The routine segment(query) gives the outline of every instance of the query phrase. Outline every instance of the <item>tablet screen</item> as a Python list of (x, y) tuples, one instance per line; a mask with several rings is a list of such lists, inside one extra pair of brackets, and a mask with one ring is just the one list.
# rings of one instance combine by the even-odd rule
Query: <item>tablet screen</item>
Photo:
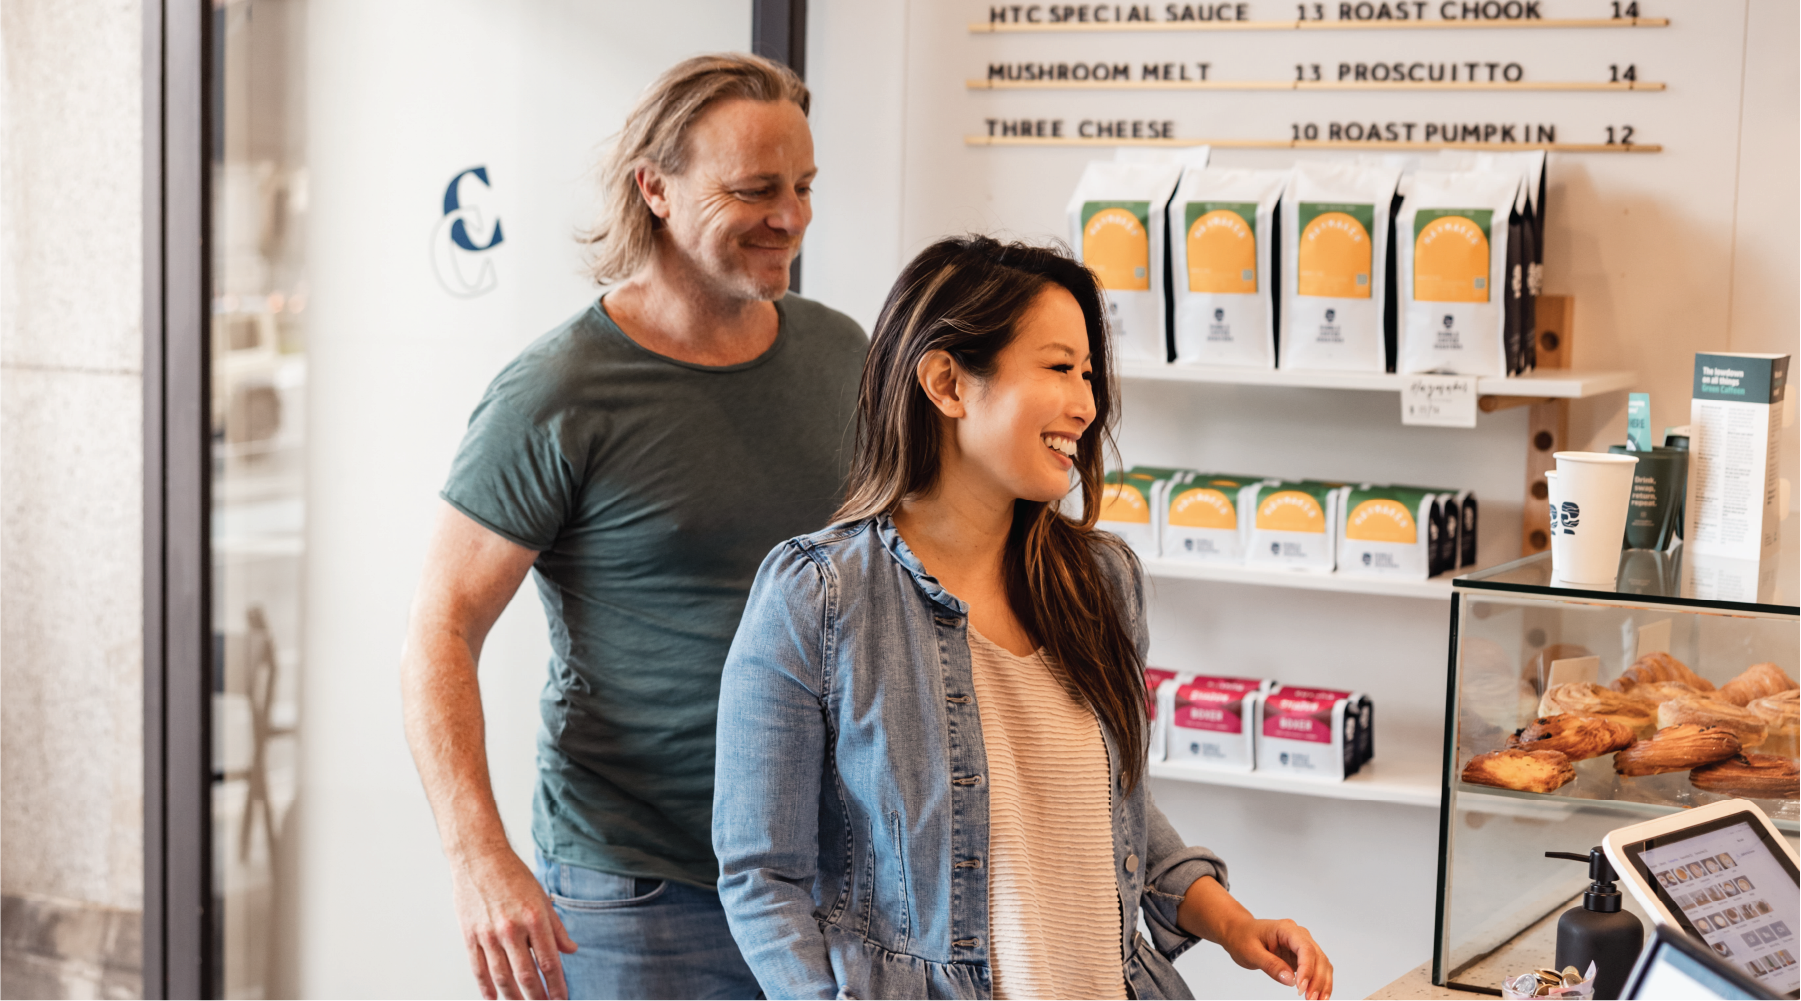
[(1768, 996), (1762, 989), (1738, 976), (1736, 968), (1730, 968), (1703, 946), (1697, 945), (1685, 933), (1665, 927), (1657, 930), (1620, 996), (1645, 1001), (1701, 1001), (1705, 999), (1744, 999)]
[(1740, 813), (1626, 847), (1626, 854), (1688, 931), (1697, 936), (1720, 957), (1745, 972), (1754, 981), (1775, 996), (1793, 995), (1801, 986), (1796, 929), (1801, 926), (1801, 887), (1786, 853), (1768, 841), (1768, 832), (1749, 815)]

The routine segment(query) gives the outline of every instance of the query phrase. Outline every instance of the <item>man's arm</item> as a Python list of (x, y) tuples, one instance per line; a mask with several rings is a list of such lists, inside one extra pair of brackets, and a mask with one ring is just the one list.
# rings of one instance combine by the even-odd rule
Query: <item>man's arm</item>
[(442, 846), (452, 869), (455, 904), (474, 973), (485, 998), (566, 998), (559, 953), (576, 951), (540, 885), (509, 845), (492, 792), (485, 752), (485, 729), (476, 667), (486, 635), (522, 583), (538, 553), (503, 538), (443, 503), (429, 543), (420, 586), (413, 604), (400, 668), (406, 735), (438, 826)]

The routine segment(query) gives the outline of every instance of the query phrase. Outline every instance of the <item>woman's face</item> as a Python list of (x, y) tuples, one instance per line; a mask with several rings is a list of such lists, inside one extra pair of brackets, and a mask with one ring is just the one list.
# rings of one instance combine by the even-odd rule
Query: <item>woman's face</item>
[(1070, 474), (1079, 441), (1096, 416), (1087, 328), (1076, 298), (1060, 287), (1052, 286), (1041, 293), (1023, 315), (1013, 341), (997, 355), (995, 370), (987, 380), (967, 379), (962, 416), (953, 422), (956, 451), (969, 472), (990, 481), (988, 485), (1009, 499), (1049, 502), (1061, 499), (1070, 489)]

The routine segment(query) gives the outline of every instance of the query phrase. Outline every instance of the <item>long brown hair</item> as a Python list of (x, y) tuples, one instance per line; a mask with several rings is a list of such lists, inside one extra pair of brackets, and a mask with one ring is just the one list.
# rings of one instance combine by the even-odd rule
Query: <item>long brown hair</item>
[(662, 224), (646, 204), (637, 186), (636, 171), (649, 165), (670, 176), (680, 176), (688, 166), (688, 133), (693, 124), (711, 105), (724, 100), (789, 101), (808, 113), (811, 93), (791, 68), (749, 53), (723, 53), (691, 57), (674, 65), (657, 78), (640, 97), (598, 168), (605, 201), (599, 221), (580, 238), (590, 246), (589, 265), (594, 281), (603, 284), (628, 278), (649, 260), (655, 250), (655, 232)]
[(1096, 531), (1106, 452), (1112, 451), (1116, 388), (1100, 290), (1092, 273), (1065, 254), (1046, 248), (973, 236), (940, 240), (915, 258), (896, 281), (877, 320), (860, 385), (856, 445), (844, 502), (832, 520), (844, 522), (893, 513), (905, 498), (930, 492), (938, 481), (942, 449), (940, 416), (917, 381), (917, 365), (930, 351), (945, 350), (962, 368), (982, 380), (995, 374), (999, 353), (1014, 340), (1020, 319), (1043, 291), (1060, 287), (1074, 297), (1083, 312), (1091, 358), (1095, 419), (1079, 440), (1074, 465), (1083, 491), (1080, 519), (1065, 515), (1058, 504), (1017, 500), (1003, 555), (1003, 571), (1010, 607), (1035, 644), (1042, 646), (1115, 740), (1129, 790), (1140, 780), (1146, 755), (1144, 667), (1121, 614), (1116, 586), (1102, 567), (1102, 549), (1110, 549), (1135, 573), (1136, 559), (1114, 536)]

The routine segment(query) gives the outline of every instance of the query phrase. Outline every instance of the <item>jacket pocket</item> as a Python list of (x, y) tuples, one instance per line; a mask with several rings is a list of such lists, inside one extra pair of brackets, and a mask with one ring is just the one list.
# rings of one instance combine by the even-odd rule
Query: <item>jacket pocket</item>
[(904, 829), (904, 825), (900, 813), (896, 811), (889, 814), (890, 835), (898, 877), (897, 883), (899, 908), (896, 924), (897, 944), (895, 951), (905, 953), (909, 952), (911, 921), (911, 898)]

